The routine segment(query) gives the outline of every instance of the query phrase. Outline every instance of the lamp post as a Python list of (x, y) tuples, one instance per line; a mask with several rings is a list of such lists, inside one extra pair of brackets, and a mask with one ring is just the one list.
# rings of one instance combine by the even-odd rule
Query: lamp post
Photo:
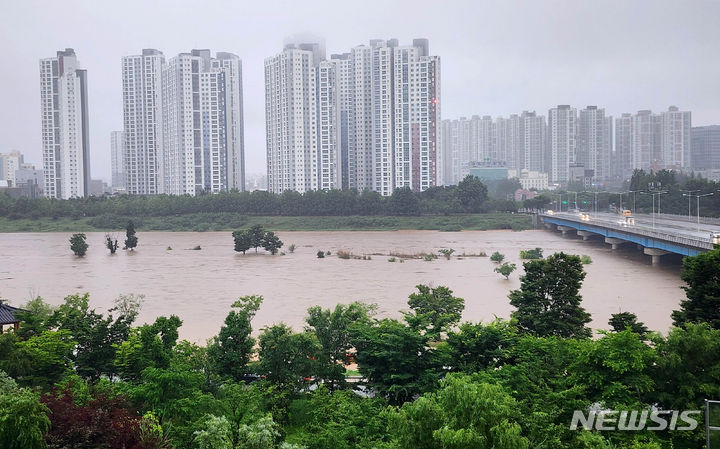
[(641, 194), (645, 194), (652, 195), (653, 200), (652, 215), (652, 224), (654, 230), (655, 228), (655, 196), (658, 196), (658, 214), (659, 212), (659, 195), (669, 193), (666, 191), (656, 191), (654, 192), (640, 192)]
[(700, 229), (700, 215), (699, 211), (700, 203), (699, 201), (701, 197), (711, 196), (715, 194), (711, 192), (712, 193), (700, 194), (696, 194), (694, 195), (690, 193), (688, 194), (683, 194), (683, 196), (688, 196), (689, 200), (689, 202), (692, 196), (696, 197), (697, 201), (697, 230), (699, 233)]
[(622, 214), (623, 208), (622, 203), (623, 195), (627, 193), (630, 193), (630, 191), (626, 191), (624, 192), (618, 192), (620, 203), (620, 214)]
[(636, 198), (635, 194), (638, 192), (642, 192), (639, 190), (632, 190), (627, 192), (633, 194), (633, 201), (632, 212), (635, 213), (636, 213)]
[(693, 193), (698, 192), (700, 191), (698, 190), (681, 190), (679, 191), (687, 193), (682, 195), (688, 197), (688, 218), (691, 219), (691, 198)]

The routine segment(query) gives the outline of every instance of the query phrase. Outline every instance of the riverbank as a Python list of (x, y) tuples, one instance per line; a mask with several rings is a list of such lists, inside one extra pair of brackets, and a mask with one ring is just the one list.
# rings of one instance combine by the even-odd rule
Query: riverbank
[(0, 232), (6, 233), (17, 232), (69, 232), (118, 231), (123, 230), (128, 220), (133, 220), (138, 231), (226, 231), (239, 229), (259, 224), (270, 230), (277, 231), (385, 231), (408, 230), (431, 230), (446, 231), (511, 229), (516, 231), (532, 229), (532, 220), (529, 215), (504, 213), (473, 214), (441, 216), (434, 215), (414, 216), (250, 216), (237, 213), (198, 213), (172, 216), (154, 217), (134, 217), (111, 215), (104, 215), (74, 219), (68, 218), (9, 219), (4, 217), (0, 218)]

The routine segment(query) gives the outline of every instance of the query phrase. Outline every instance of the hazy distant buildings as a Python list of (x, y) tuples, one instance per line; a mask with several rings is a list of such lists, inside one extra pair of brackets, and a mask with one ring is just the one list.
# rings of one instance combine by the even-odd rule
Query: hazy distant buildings
[(124, 149), (124, 133), (121, 131), (113, 131), (111, 134), (111, 186), (114, 191), (126, 191), (126, 176), (125, 167), (126, 165)]
[(680, 111), (677, 107), (671, 106), (668, 110), (660, 114), (662, 130), (661, 139), (661, 163), (665, 169), (681, 169), (687, 167), (691, 167), (691, 112), (687, 111)]
[(613, 172), (615, 178), (623, 179), (627, 179), (632, 175), (633, 169), (633, 118), (631, 114), (624, 112), (621, 116), (615, 119), (615, 140), (614, 151), (612, 161), (614, 169)]
[(605, 109), (600, 109), (596, 106), (588, 106), (579, 112), (578, 123), (577, 148), (577, 153), (576, 162), (582, 164), (584, 168), (593, 171), (593, 177), (596, 181), (610, 178), (610, 172), (612, 149), (612, 117), (605, 117)]
[(15, 187), (17, 185), (16, 178), (16, 171), (20, 169), (24, 164), (24, 155), (18, 151), (12, 151), (8, 153), (0, 153), (0, 180), (8, 181), (8, 185)]
[(52, 198), (64, 198), (83, 197), (89, 195), (90, 168), (89, 155), (88, 107), (87, 90), (87, 71), (80, 69), (73, 49), (69, 48), (63, 51), (58, 51), (56, 57), (40, 60), (40, 72), (43, 162), (45, 181), (45, 196)]
[(241, 60), (234, 54), (219, 52), (213, 58), (209, 50), (193, 50), (189, 53), (183, 53), (166, 61), (160, 50), (144, 49), (141, 55), (123, 57), (123, 86), (125, 186), (128, 193), (151, 195), (161, 193), (181, 195), (244, 189), (244, 138), (242, 100), (242, 73)]
[(317, 43), (291, 43), (279, 54), (265, 60), (266, 122), (268, 177), (268, 188), (272, 191), (346, 188), (367, 189), (389, 196), (396, 187), (408, 187), (419, 192), (437, 184), (443, 162), (438, 160), (439, 120), (439, 57), (429, 55), (427, 39), (416, 39), (410, 46), (400, 46), (396, 40), (372, 40), (368, 46), (363, 45), (352, 48), (350, 52), (325, 58), (323, 47)]
[(547, 157), (547, 169), (551, 183), (566, 183), (570, 180), (569, 173), (569, 166), (576, 163), (577, 115), (576, 109), (572, 108), (568, 105), (559, 105), (558, 107), (550, 109), (548, 113), (548, 129), (547, 133), (548, 137)]
[(720, 170), (720, 125), (714, 125), (710, 126), (705, 126), (693, 127), (691, 130), (691, 147), (692, 151), (691, 160), (693, 169), (698, 171), (715, 170)]

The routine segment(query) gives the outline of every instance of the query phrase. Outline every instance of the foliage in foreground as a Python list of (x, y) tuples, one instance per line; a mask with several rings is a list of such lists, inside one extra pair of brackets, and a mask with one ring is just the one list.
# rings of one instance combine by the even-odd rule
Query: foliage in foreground
[[(694, 312), (693, 319), (672, 328), (666, 337), (649, 331), (630, 311), (612, 315), (611, 330), (591, 339), (578, 290), (585, 275), (580, 258), (559, 253), (545, 259), (526, 262), (520, 289), (509, 296), (516, 309), (512, 320), (487, 323), (459, 322), (465, 302), (446, 287), (417, 286), (401, 319), (374, 318), (374, 307), (359, 303), (307, 310), (306, 327), (299, 331), (281, 324), (265, 327), (255, 340), (250, 323), (263, 301), (258, 295), (236, 300), (219, 333), (205, 348), (179, 339), (180, 318), (159, 316), (153, 323), (134, 326), (142, 298), (125, 294), (105, 316), (90, 307), (88, 295), (69, 295), (60, 307), (50, 307), (39, 298), (28, 303), (19, 332), (0, 334), (0, 447), (29, 449), (78, 447), (133, 448), (404, 449), (429, 448), (609, 448), (620, 449), (697, 448), (703, 444), (703, 430), (653, 432), (645, 428), (630, 432), (571, 431), (569, 425), (573, 411), (599, 407), (623, 410), (700, 410), (706, 398), (720, 398), (720, 333), (713, 314)], [(681, 316), (719, 295), (712, 276), (699, 277), (718, 259), (707, 257), (686, 264), (682, 277), (688, 280), (688, 301), (675, 316)], [(354, 361), (365, 382), (359, 386), (345, 380), (346, 364)]]

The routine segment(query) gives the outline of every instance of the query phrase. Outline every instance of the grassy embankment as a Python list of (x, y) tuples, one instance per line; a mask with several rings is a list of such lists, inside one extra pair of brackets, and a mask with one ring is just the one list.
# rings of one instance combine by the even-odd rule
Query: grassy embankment
[(259, 224), (270, 230), (279, 231), (355, 231), (368, 230), (377, 231), (408, 230), (434, 230), (447, 231), (503, 229), (524, 230), (532, 228), (531, 217), (526, 215), (501, 213), (442, 216), (427, 215), (422, 216), (250, 216), (233, 213), (199, 213), (174, 216), (154, 217), (131, 217), (109, 216), (85, 217), (77, 219), (67, 218), (54, 219), (47, 217), (35, 219), (16, 219), (0, 218), (0, 232), (74, 232), (115, 231), (122, 230), (129, 219), (133, 220), (138, 231), (225, 231), (239, 229)]

